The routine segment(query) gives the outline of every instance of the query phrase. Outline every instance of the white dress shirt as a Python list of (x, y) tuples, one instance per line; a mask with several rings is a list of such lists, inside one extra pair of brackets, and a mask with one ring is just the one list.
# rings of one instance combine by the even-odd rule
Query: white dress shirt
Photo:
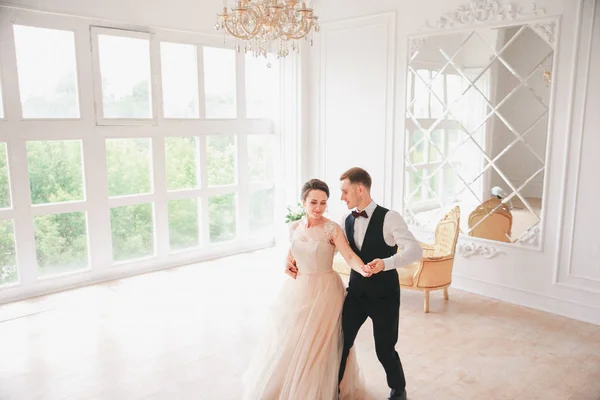
[[(407, 225), (402, 216), (397, 211), (389, 210), (385, 216), (383, 227), (383, 234), (386, 244), (391, 247), (398, 245), (398, 252), (390, 257), (383, 259), (386, 271), (393, 269), (407, 266), (421, 259), (422, 257), (422, 250), (420, 244), (409, 230)], [(359, 251), (361, 249), (370, 219), (377, 205), (373, 200), (364, 210), (369, 217), (356, 217), (354, 227), (354, 241)], [(345, 221), (349, 214), (346, 214), (342, 221), (341, 226), (345, 235)]]

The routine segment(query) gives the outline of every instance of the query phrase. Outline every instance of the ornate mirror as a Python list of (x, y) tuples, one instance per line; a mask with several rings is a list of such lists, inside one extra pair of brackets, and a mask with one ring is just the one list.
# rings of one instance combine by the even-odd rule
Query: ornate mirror
[[(527, 23), (517, 21), (520, 11), (486, 1), (473, 3), (439, 20), (435, 32), (411, 37), (407, 74), (404, 207), (407, 222), (433, 231), (443, 215), (457, 205), (460, 209), (460, 227), (463, 235), (502, 242), (538, 245), (542, 211), (552, 85), (552, 73), (554, 57), (554, 19)], [(463, 24), (465, 19), (475, 23), (475, 29), (444, 31), (449, 25)], [(495, 5), (495, 9), (476, 9), (487, 4)], [(497, 22), (512, 17), (514, 21)], [(485, 26), (488, 17), (492, 23)]]

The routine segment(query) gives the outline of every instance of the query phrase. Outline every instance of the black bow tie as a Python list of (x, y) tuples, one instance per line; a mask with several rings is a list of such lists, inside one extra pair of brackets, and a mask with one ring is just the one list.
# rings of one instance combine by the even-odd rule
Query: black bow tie
[(361, 217), (368, 218), (368, 215), (365, 210), (364, 210), (360, 212), (356, 211), (352, 211), (352, 214), (354, 217), (355, 218)]

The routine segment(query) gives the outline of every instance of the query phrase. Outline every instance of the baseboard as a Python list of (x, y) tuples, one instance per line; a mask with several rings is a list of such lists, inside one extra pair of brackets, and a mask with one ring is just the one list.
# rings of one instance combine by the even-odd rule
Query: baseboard
[(598, 325), (600, 325), (600, 308), (590, 305), (582, 304), (550, 296), (543, 295), (498, 284), (487, 282), (473, 278), (462, 276), (453, 275), (452, 287), (469, 292), (511, 303), (582, 321)]

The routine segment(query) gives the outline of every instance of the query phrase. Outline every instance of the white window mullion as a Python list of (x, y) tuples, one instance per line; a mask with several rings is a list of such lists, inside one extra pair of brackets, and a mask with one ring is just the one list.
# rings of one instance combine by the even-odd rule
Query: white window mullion
[(245, 53), (240, 52), (236, 52), (236, 86), (237, 108), (237, 119), (247, 119), (246, 106), (246, 86), (245, 81), (246, 77), (245, 70)]
[(166, 197), (167, 201), (180, 200), (188, 199), (193, 198), (199, 198), (204, 195), (204, 191), (200, 189), (184, 189), (182, 190), (170, 191), (166, 193)]
[(197, 60), (198, 86), (198, 96), (199, 118), (200, 120), (204, 120), (206, 117), (206, 101), (204, 79), (204, 62), (203, 47), (199, 45), (196, 46)]
[(112, 248), (111, 217), (108, 199), (108, 192), (106, 150), (105, 140), (101, 137), (94, 136), (83, 139), (84, 176), (88, 209), (88, 238), (90, 259), (92, 269), (99, 271), (109, 268), (112, 263)]
[(14, 39), (13, 25), (7, 18), (0, 22), (0, 48), (0, 60), (2, 63), (2, 85), (4, 112), (4, 116), (7, 121), (17, 121), (22, 119), (21, 103), (20, 98), (16, 57), (16, 51)]
[(25, 287), (33, 285), (37, 280), (37, 268), (36, 249), (34, 237), (34, 229), (30, 206), (31, 202), (27, 161), (26, 142), (21, 139), (14, 139), (9, 142), (8, 151), (8, 157), (10, 168), (12, 188), (12, 201), (15, 216), (14, 223), (15, 242), (17, 255), (18, 266), (19, 282)]
[[(237, 146), (236, 168), (237, 172), (237, 181), (238, 189), (236, 197), (236, 239), (247, 237), (249, 228), (248, 222), (249, 208), (249, 196), (248, 189), (246, 184), (248, 180), (247, 173), (248, 160), (247, 153), (247, 131), (243, 130), (238, 130), (234, 132)], [(236, 86), (237, 108), (237, 118), (243, 120), (247, 119), (246, 92), (246, 80), (245, 53), (240, 52), (236, 52)]]
[(237, 193), (240, 189), (238, 185), (236, 184), (237, 185), (233, 185), (217, 186), (208, 188), (202, 191), (208, 196), (219, 195), (217, 196), (224, 195), (233, 193)]
[(155, 194), (151, 193), (147, 193), (145, 194), (140, 194), (115, 197), (108, 198), (108, 202), (109, 208), (114, 208), (151, 203), (155, 202)]
[(74, 212), (86, 212), (87, 208), (87, 201), (74, 201), (72, 202), (66, 202), (35, 205), (31, 207), (31, 214), (33, 218), (46, 215), (63, 214)]
[(204, 194), (200, 198), (198, 201), (199, 207), (199, 242), (201, 247), (205, 247), (210, 243), (209, 232), (208, 193), (205, 189), (208, 187), (207, 160), (207, 136), (200, 136), (198, 142), (199, 149), (198, 153), (199, 159), (198, 163), (200, 170), (200, 187)]
[(88, 24), (82, 21), (77, 26), (75, 33), (75, 47), (77, 71), (78, 75), (77, 83), (79, 91), (79, 107), (81, 120), (88, 128), (91, 124), (87, 123), (94, 120), (94, 115), (95, 111), (94, 104), (94, 86), (93, 81), (90, 77), (90, 72), (93, 71), (93, 63), (92, 54), (90, 50), (90, 42), (91, 44), (90, 32)]
[(161, 71), (161, 63), (160, 42), (156, 39), (156, 35), (152, 34), (150, 38), (150, 51), (151, 91), (150, 101), (152, 102), (152, 111), (154, 124), (158, 126), (158, 121), (164, 119)]
[(248, 184), (248, 149), (247, 134), (239, 134), (237, 140), (238, 145), (237, 147), (238, 151), (237, 164), (238, 177), (237, 214), (236, 222), (237, 226), (238, 237), (243, 238), (248, 236), (249, 230), (249, 208), (250, 208)]
[(102, 88), (102, 78), (100, 68), (98, 35), (94, 26), (90, 26), (89, 31), (91, 48), (92, 58), (92, 78), (94, 89), (95, 118), (97, 126), (102, 124), (100, 122), (104, 119), (104, 110)]
[(157, 254), (159, 258), (167, 258), (170, 252), (169, 245), (169, 226), (166, 187), (167, 189), (166, 175), (165, 142), (163, 138), (155, 138), (152, 145), (153, 155), (153, 169), (155, 201), (154, 207), (155, 215), (155, 243)]
[[(154, 197), (154, 233), (155, 254), (160, 258), (168, 258), (170, 250), (169, 245), (169, 234), (168, 211), (166, 195), (167, 184), (166, 179), (165, 139), (160, 137), (152, 139), (152, 163), (151, 167), (152, 173)], [(150, 40), (150, 48), (151, 78), (152, 95), (151, 97), (154, 121), (157, 123), (164, 118), (161, 71), (161, 61), (160, 42), (153, 33)]]
[[(108, 191), (105, 141), (101, 136), (89, 134), (89, 129), (86, 136), (82, 138), (83, 177), (87, 214), (86, 220), (88, 248), (89, 265), (94, 273), (102, 271), (109, 267), (112, 263), (112, 248), (110, 214), (108, 206)], [(89, 50), (93, 39), (88, 24), (83, 21), (78, 27), (75, 34), (79, 95), (81, 120), (88, 126), (94, 126), (96, 105), (101, 109), (103, 104), (95, 104), (96, 96), (93, 79), (88, 79), (90, 73), (99, 75), (99, 69), (94, 63), (94, 54)], [(67, 130), (61, 130), (62, 135)]]

